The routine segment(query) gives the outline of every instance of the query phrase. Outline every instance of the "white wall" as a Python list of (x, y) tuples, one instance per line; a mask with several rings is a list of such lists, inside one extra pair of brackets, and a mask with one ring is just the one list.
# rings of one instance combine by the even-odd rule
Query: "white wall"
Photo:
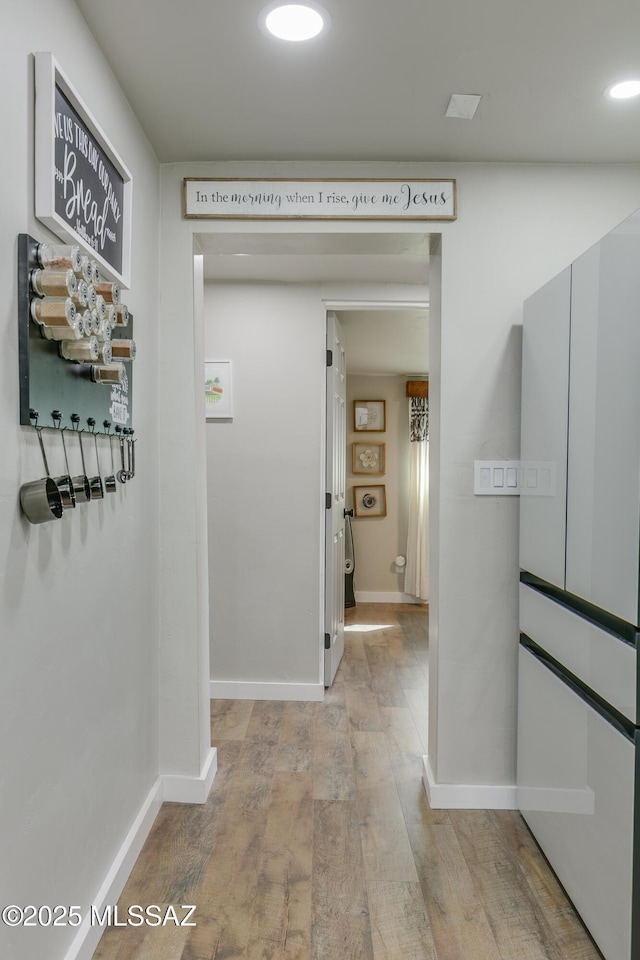
[[(354, 582), (356, 595), (363, 592), (404, 594), (404, 570), (398, 571), (394, 563), (395, 556), (406, 555), (408, 516), (409, 470), (409, 432), (408, 401), (406, 397), (406, 377), (354, 375), (347, 375), (347, 508), (354, 507), (351, 487), (372, 484), (384, 484), (387, 504), (387, 516), (383, 518), (352, 518), (352, 526), (356, 563)], [(352, 444), (368, 441), (385, 443), (385, 476), (354, 475), (352, 471)], [(386, 407), (386, 431), (382, 433), (355, 432), (353, 428), (353, 402), (357, 399), (384, 399)], [(347, 354), (347, 371), (350, 358)]]
[(321, 398), (324, 387), (324, 314), (318, 285), (252, 284), (205, 284), (205, 358), (232, 359), (234, 421), (208, 421), (207, 428), (211, 662), (212, 681), (319, 684), (321, 550), (319, 543), (319, 506), (322, 500), (321, 467), (323, 452)]
[[(439, 566), (432, 578), (430, 645), (435, 669), (431, 672), (430, 759), (438, 782), (469, 784), (510, 784), (514, 783), (517, 625), (517, 560), (518, 502), (505, 498), (473, 498), (473, 459), (519, 456), (520, 327), (522, 300), (640, 205), (640, 166), (333, 163), (245, 163), (169, 164), (163, 168), (163, 245), (166, 268), (163, 272), (162, 328), (169, 331), (176, 315), (191, 316), (192, 301), (190, 252), (194, 233), (224, 231), (336, 232), (337, 223), (216, 223), (184, 221), (181, 215), (181, 186), (183, 176), (244, 177), (457, 177), (459, 221), (433, 226), (442, 236), (441, 316), (430, 309), (431, 461), (441, 480), (431, 484), (431, 562)], [(195, 443), (184, 423), (188, 410), (193, 408), (191, 390), (193, 334), (171, 334), (163, 345), (164, 362), (172, 364), (181, 389), (161, 400), (160, 415), (180, 454), (186, 499), (172, 506), (173, 556), (184, 571), (173, 584), (163, 580), (163, 606), (174, 606), (191, 632), (190, 569), (196, 553), (188, 494), (195, 483)], [(424, 224), (378, 223), (380, 232), (424, 230)], [(160, 471), (170, 469), (173, 460), (169, 443), (163, 449)], [(340, 225), (348, 232), (371, 232), (372, 223)]]
[[(159, 171), (156, 159), (72, 0), (7, 0), (2, 4), (0, 125), (4, 135), (0, 161), (0, 284), (3, 294), (0, 309), (0, 441), (0, 636), (3, 644), (0, 677), (0, 901), (4, 904), (91, 904), (115, 855), (158, 774), (158, 635), (157, 350)], [(18, 498), (20, 483), (43, 475), (42, 464), (32, 430), (19, 426), (16, 274), (17, 234), (25, 231), (40, 239), (51, 239), (33, 215), (33, 51), (52, 51), (134, 175), (132, 288), (126, 299), (135, 316), (135, 335), (139, 346), (134, 391), (134, 419), (138, 438), (137, 478), (105, 502), (82, 505), (55, 523), (32, 527), (21, 515)], [(69, 928), (16, 931), (0, 925), (0, 955), (15, 960), (64, 957), (75, 930)]]

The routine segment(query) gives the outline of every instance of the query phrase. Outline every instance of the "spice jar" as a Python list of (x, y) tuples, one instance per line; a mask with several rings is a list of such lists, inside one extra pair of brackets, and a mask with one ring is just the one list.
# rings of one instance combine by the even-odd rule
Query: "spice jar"
[(60, 355), (65, 359), (78, 363), (95, 363), (99, 357), (99, 346), (96, 337), (90, 337), (74, 342), (67, 341), (60, 344), (59, 349)]
[(113, 358), (119, 360), (134, 360), (136, 355), (136, 345), (134, 340), (128, 340), (116, 338), (112, 340), (112, 350)]
[(76, 308), (71, 298), (59, 298), (47, 297), (43, 299), (34, 299), (31, 303), (31, 315), (34, 320), (42, 324), (52, 325), (68, 325), (72, 324), (76, 317)]
[(40, 296), (59, 297), (71, 297), (77, 292), (77, 281), (74, 273), (71, 269), (65, 270), (57, 270), (41, 269), (32, 271), (30, 278), (32, 290)]
[(65, 270), (70, 269), (76, 273), (80, 271), (81, 255), (79, 246), (75, 245), (45, 244), (38, 244), (36, 253), (36, 257), (41, 267), (46, 268), (60, 270)]
[(91, 372), (92, 379), (96, 382), (111, 384), (119, 384), (123, 383), (126, 375), (124, 364), (120, 363), (116, 363), (109, 365), (92, 365)]

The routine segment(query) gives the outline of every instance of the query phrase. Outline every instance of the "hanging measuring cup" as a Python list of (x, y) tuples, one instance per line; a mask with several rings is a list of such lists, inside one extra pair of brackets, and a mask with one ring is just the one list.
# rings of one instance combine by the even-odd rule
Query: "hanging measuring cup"
[(56, 483), (49, 473), (49, 469), (41, 433), (43, 428), (37, 426), (37, 414), (35, 428), (37, 433), (46, 472), (46, 477), (39, 480), (27, 482), (20, 487), (20, 500), (22, 509), (29, 521), (33, 524), (41, 523), (61, 518), (63, 513), (63, 504), (61, 495)]
[(88, 418), (87, 422), (94, 439), (96, 458), (98, 470), (98, 474), (89, 480), (91, 491), (91, 499), (104, 499), (104, 489), (101, 474), (98, 449), (97, 440), (97, 435), (95, 432), (95, 426), (96, 422), (94, 418)]
[(75, 508), (76, 504), (76, 497), (73, 485), (73, 480), (70, 474), (65, 442), (63, 432), (60, 428), (62, 413), (56, 410), (52, 412), (52, 417), (56, 429), (60, 432), (62, 440), (66, 467), (66, 475), (54, 478), (59, 489), (64, 508)]
[(121, 483), (126, 483), (129, 478), (129, 473), (125, 463), (125, 440), (122, 434), (122, 428), (117, 426), (115, 429), (117, 434), (120, 448), (121, 468), (116, 475), (117, 480)]
[(70, 418), (72, 422), (72, 429), (78, 436), (79, 443), (82, 462), (83, 474), (72, 477), (73, 487), (77, 502), (83, 503), (88, 502), (91, 498), (91, 490), (89, 480), (86, 474), (82, 444), (79, 428), (80, 418), (78, 414), (72, 414)]
[(108, 493), (115, 493), (117, 488), (112, 440), (112, 435), (110, 432), (111, 424), (109, 420), (103, 421), (103, 425), (108, 437), (110, 450), (112, 469), (112, 473), (104, 478), (105, 491)]

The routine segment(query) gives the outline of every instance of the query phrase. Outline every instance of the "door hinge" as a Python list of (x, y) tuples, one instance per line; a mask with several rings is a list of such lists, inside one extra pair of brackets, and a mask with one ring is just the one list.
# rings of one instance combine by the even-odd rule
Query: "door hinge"
[(333, 362), (333, 352), (331, 349), (327, 349), (326, 354), (326, 365), (327, 367), (331, 367)]
[(327, 650), (331, 648), (331, 638), (329, 633), (325, 633), (325, 649), (328, 649)]
[(331, 493), (327, 492), (325, 495), (325, 506), (328, 511), (332, 508), (332, 497)]

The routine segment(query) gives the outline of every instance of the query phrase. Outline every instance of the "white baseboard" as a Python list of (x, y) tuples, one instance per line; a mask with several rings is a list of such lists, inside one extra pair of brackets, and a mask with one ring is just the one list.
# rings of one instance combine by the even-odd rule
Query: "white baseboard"
[(316, 684), (294, 683), (258, 682), (210, 680), (210, 699), (267, 700), (294, 701), (309, 701), (318, 702), (324, 699), (324, 685), (320, 683)]
[[(143, 804), (137, 816), (113, 862), (98, 893), (92, 898), (92, 903), (101, 913), (107, 905), (116, 904), (160, 809), (163, 799), (163, 789), (162, 778), (158, 778)], [(104, 930), (99, 924), (91, 925), (91, 916), (86, 914), (66, 955), (64, 960), (91, 960)]]
[(217, 770), (217, 752), (216, 748), (211, 748), (203, 766), (200, 776), (196, 778), (183, 776), (169, 775), (162, 775), (163, 793), (163, 801), (170, 802), (201, 804), (206, 802)]
[[(98, 892), (92, 899), (92, 905), (102, 914), (106, 906), (116, 904), (147, 838), (163, 802), (175, 801), (187, 803), (204, 803), (208, 796), (217, 768), (217, 751), (212, 747), (198, 778), (162, 775), (158, 777), (142, 806), (116, 856)], [(65, 956), (65, 960), (91, 960), (104, 930), (99, 924), (91, 925), (91, 917), (89, 913), (83, 919)]]
[(410, 603), (420, 605), (427, 605), (428, 601), (422, 600), (414, 596), (398, 592), (366, 591), (355, 591), (355, 598), (356, 602), (381, 603)]
[(428, 756), (423, 756), (423, 781), (431, 809), (517, 809), (516, 785), (451, 784), (447, 783), (436, 783)]

